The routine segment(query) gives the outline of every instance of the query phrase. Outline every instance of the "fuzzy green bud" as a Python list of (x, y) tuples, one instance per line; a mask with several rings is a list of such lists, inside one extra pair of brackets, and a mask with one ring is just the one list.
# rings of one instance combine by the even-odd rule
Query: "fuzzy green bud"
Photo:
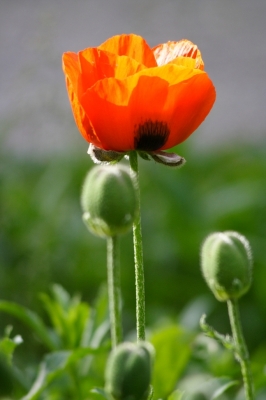
[(203, 244), (201, 252), (201, 266), (203, 275), (209, 287), (219, 301), (226, 301), (230, 299), (237, 299), (247, 292), (251, 284), (252, 278), (252, 255), (250, 245), (245, 237), (236, 232), (230, 231), (220, 232), (209, 235)]
[(151, 372), (153, 353), (153, 347), (147, 342), (132, 343), (128, 342), (123, 342), (112, 351), (107, 362), (105, 375), (106, 383), (106, 391), (112, 395), (115, 400), (146, 400), (149, 394), (149, 388), (151, 380)]
[(82, 191), (81, 199), (81, 203), (83, 211), (83, 219), (87, 227), (95, 234), (102, 237), (119, 235), (124, 233), (131, 228), (135, 218), (137, 206), (135, 187), (126, 167), (119, 165), (101, 165), (93, 168), (86, 176)]

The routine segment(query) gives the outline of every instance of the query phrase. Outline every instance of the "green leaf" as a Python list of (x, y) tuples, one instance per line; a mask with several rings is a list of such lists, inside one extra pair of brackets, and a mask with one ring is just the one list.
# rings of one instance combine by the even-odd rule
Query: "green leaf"
[(107, 288), (104, 284), (98, 292), (92, 311), (91, 316), (90, 327), (87, 328), (88, 330), (86, 334), (88, 342), (90, 347), (98, 347), (103, 341), (110, 327), (108, 308), (108, 301)]
[(72, 300), (69, 294), (62, 286), (57, 284), (53, 284), (52, 287), (52, 293), (55, 300), (59, 303), (63, 310), (64, 309), (66, 312), (70, 308), (72, 301)]
[(50, 333), (48, 329), (38, 315), (26, 308), (17, 304), (11, 302), (5, 301), (0, 301), (0, 311), (2, 311), (12, 315), (16, 317), (26, 324), (38, 337), (44, 345), (48, 346), (48, 349), (53, 350), (57, 348), (57, 344), (56, 342)]
[(235, 380), (236, 381), (230, 381), (226, 383), (222, 386), (216, 390), (215, 391), (211, 398), (211, 400), (215, 400), (219, 398), (219, 396), (226, 392), (228, 389), (234, 386), (239, 384), (239, 382)]
[(191, 335), (189, 335), (179, 327), (175, 325), (171, 325), (158, 331), (151, 336), (150, 340), (154, 347), (156, 355), (155, 358), (153, 374), (153, 381), (152, 383), (154, 391), (154, 398), (165, 398), (173, 391), (180, 376), (187, 364), (191, 353), (190, 345), (192, 339)]
[(102, 324), (102, 322), (106, 321), (108, 314), (108, 298), (107, 287), (106, 285), (102, 285), (99, 290), (97, 294), (97, 296), (93, 305), (93, 307), (95, 311), (95, 325), (96, 327)]
[(112, 400), (112, 398), (104, 389), (100, 388), (95, 388), (90, 391), (90, 392), (97, 395), (102, 398), (106, 400)]
[(52, 297), (44, 293), (40, 295), (47, 313), (62, 345), (61, 347), (69, 349), (75, 348), (80, 346), (83, 339), (84, 333), (88, 324), (90, 313), (90, 308), (88, 304), (81, 301), (78, 295), (72, 297), (59, 285), (52, 285)]
[(169, 395), (171, 396), (168, 396), (167, 400), (181, 400), (183, 397), (184, 392), (179, 390), (176, 390)]
[(206, 316), (207, 315), (203, 314), (200, 320), (200, 326), (205, 335), (211, 338), (215, 339), (220, 343), (227, 349), (234, 351), (236, 351), (233, 339), (230, 335), (225, 335), (221, 334), (215, 330), (214, 329), (213, 327), (206, 323)]
[(99, 354), (106, 350), (104, 347), (96, 349), (90, 348), (79, 348), (73, 351), (59, 351), (47, 354), (44, 359), (40, 367), (39, 373), (28, 394), (24, 396), (22, 400), (33, 400), (38, 399), (38, 397), (50, 384), (70, 367), (74, 365), (78, 361), (84, 357), (88, 355), (92, 355)]
[(2, 353), (6, 358), (8, 363), (11, 363), (11, 358), (12, 360), (13, 353), (16, 347), (22, 343), (23, 341), (22, 337), (19, 334), (12, 339), (8, 337), (4, 337), (0, 342), (0, 353)]
[(108, 330), (109, 330), (109, 326), (108, 299), (107, 290), (106, 285), (102, 285), (99, 290), (93, 306), (90, 311), (90, 317), (84, 327), (82, 334), (81, 343), (81, 347), (98, 347), (102, 342), (105, 337)]

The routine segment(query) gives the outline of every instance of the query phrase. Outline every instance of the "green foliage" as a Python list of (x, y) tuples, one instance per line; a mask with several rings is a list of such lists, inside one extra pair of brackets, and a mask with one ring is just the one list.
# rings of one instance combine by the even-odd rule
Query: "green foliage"
[(41, 294), (41, 299), (57, 335), (57, 342), (60, 342), (60, 347), (67, 349), (75, 348), (82, 344), (83, 335), (86, 335), (87, 324), (88, 324), (90, 313), (90, 307), (85, 303), (80, 301), (80, 296), (75, 296), (71, 297), (60, 285), (53, 285), (53, 298), (44, 293)]
[(0, 301), (0, 311), (8, 313), (15, 316), (27, 325), (39, 338), (50, 350), (56, 348), (56, 344), (53, 339), (49, 332), (46, 328), (43, 322), (37, 314), (18, 304), (6, 301)]
[[(23, 322), (38, 338), (50, 353), (45, 354), (40, 364), (38, 374), (28, 387), (28, 392), (22, 400), (33, 400), (45, 398), (53, 394), (51, 398), (60, 399), (59, 393), (63, 393), (68, 398), (75, 398), (77, 392), (78, 398), (83, 399), (84, 393), (88, 393), (97, 384), (103, 385), (103, 378), (105, 361), (110, 347), (107, 333), (109, 329), (106, 294), (105, 290), (100, 291), (93, 308), (80, 300), (79, 296), (71, 297), (60, 285), (53, 285), (50, 297), (46, 294), (40, 295), (52, 326), (47, 325), (38, 315), (22, 306), (6, 301), (0, 302), (0, 310), (15, 316)], [(0, 343), (0, 350), (10, 362), (15, 347), (22, 341), (17, 336), (12, 340), (8, 337), (4, 337)], [(95, 362), (96, 355), (100, 360)]]
[[(30, 378), (25, 371), (18, 369), (13, 362), (13, 351), (22, 340), (19, 336), (10, 340), (10, 328), (0, 343), (0, 350), (5, 356), (9, 363), (8, 370), (10, 381), (15, 388), (14, 393), (20, 393), (19, 398), (24, 400), (69, 399), (98, 399), (113, 400), (103, 388), (105, 384), (103, 378), (108, 355), (110, 350), (109, 333), (109, 324), (107, 319), (107, 304), (105, 290), (100, 290), (94, 306), (90, 307), (75, 296), (71, 297), (61, 286), (55, 284), (51, 291), (51, 295), (41, 295), (51, 323), (49, 327), (40, 319), (41, 323), (36, 330), (36, 315), (22, 308), (16, 309), (16, 317), (21, 318), (43, 343), (49, 352), (43, 356), (38, 369), (38, 373)], [(237, 369), (234, 360), (213, 340), (181, 327), (177, 323), (169, 322), (160, 327), (150, 328), (149, 339), (155, 349), (152, 384), (153, 390), (153, 399), (184, 400), (207, 399), (234, 400), (241, 383), (233, 377), (241, 378), (236, 373)], [(262, 373), (262, 364), (266, 360), (258, 355), (256, 365), (257, 371), (255, 375), (258, 388), (262, 388), (265, 383)], [(51, 350), (47, 344), (47, 337), (54, 337), (55, 348)], [(13, 312), (12, 303), (9, 309), (5, 303), (5, 312)], [(33, 316), (33, 324), (30, 318), (24, 318), (25, 315)], [(78, 315), (80, 320), (76, 331), (76, 323)], [(47, 333), (41, 334), (39, 326)], [(232, 395), (225, 396), (231, 390)]]
[(154, 398), (166, 398), (174, 389), (176, 384), (184, 370), (188, 362), (190, 356), (191, 350), (192, 335), (184, 331), (176, 325), (170, 325), (156, 331), (151, 335), (150, 340), (154, 347), (156, 356), (154, 361), (153, 378), (152, 382), (154, 393)]
[[(243, 399), (239, 369), (230, 351), (223, 348), (215, 340), (199, 334), (198, 320), (205, 311), (208, 315), (208, 322), (224, 335), (231, 333), (224, 304), (218, 304), (209, 294), (199, 268), (199, 248), (204, 238), (213, 231), (237, 230), (247, 237), (253, 250), (254, 262), (254, 281), (248, 294), (241, 300), (240, 309), (243, 328), (250, 351), (256, 390), (258, 400), (265, 398), (266, 379), (264, 374), (266, 351), (266, 293), (264, 288), (266, 277), (264, 244), (266, 235), (265, 190), (266, 162), (266, 143), (244, 147), (237, 144), (228, 149), (206, 150), (200, 154), (183, 144), (176, 151), (187, 159), (186, 165), (180, 170), (170, 169), (153, 162), (141, 161), (140, 172), (147, 311), (150, 339), (156, 348), (157, 356), (154, 367), (154, 399), (160, 396), (164, 399), (185, 400), (192, 396), (203, 396), (207, 399), (230, 400)], [(11, 370), (13, 390), (12, 399), (69, 400), (109, 399), (103, 388), (104, 369), (109, 350), (109, 341), (106, 296), (103, 289), (93, 303), (98, 289), (106, 279), (106, 254), (105, 243), (89, 234), (82, 222), (79, 202), (81, 185), (88, 170), (92, 165), (84, 151), (84, 157), (75, 154), (63, 157), (48, 157), (38, 160), (21, 159), (9, 154), (1, 154), (0, 190), (0, 266), (1, 320), (0, 333), (4, 331), (6, 325), (13, 325), (14, 338), (6, 333), (0, 343), (0, 351)], [(123, 305), (124, 329), (125, 335), (134, 328), (135, 290), (131, 234), (122, 238), (121, 255), (121, 274)], [(51, 296), (47, 294), (47, 288), (55, 282), (60, 283), (52, 286)], [(154, 321), (162, 321), (162, 326), (153, 328)], [(82, 293), (82, 301), (76, 296), (76, 292)], [(37, 301), (41, 291), (41, 302)]]
[[(266, 278), (265, 268), (266, 256), (262, 249), (266, 232), (266, 217), (264, 211), (266, 199), (264, 184), (266, 169), (265, 145), (243, 147), (231, 145), (230, 149), (212, 150), (199, 154), (182, 145), (177, 151), (186, 157), (188, 163), (182, 168), (177, 170), (164, 167), (153, 162), (143, 161), (140, 166), (141, 194), (146, 286), (148, 299), (148, 317), (159, 311), (162, 304), (171, 312), (179, 312), (185, 304), (196, 296), (207, 292), (199, 267), (199, 248), (206, 235), (213, 231), (233, 229), (239, 231), (247, 237), (253, 249), (255, 262), (254, 283), (251, 291), (245, 299), (243, 313), (253, 314), (253, 323), (258, 327), (259, 337), (254, 341), (250, 322), (246, 325), (248, 339), (254, 347), (266, 337), (266, 326), (259, 322), (266, 318), (263, 283)], [(82, 183), (87, 172), (92, 165), (84, 151), (84, 156), (76, 155), (39, 160), (25, 160), (2, 154), (0, 177), (1, 188), (0, 259), (1, 272), (0, 287), (1, 298), (29, 306), (35, 304), (39, 291), (47, 291), (47, 286), (53, 282), (61, 283), (70, 293), (81, 292), (86, 300), (92, 301), (99, 286), (106, 279), (105, 260), (105, 243), (89, 234), (82, 222), (79, 200)], [(122, 239), (122, 287), (125, 309), (129, 311), (127, 321), (133, 328), (134, 321), (131, 315), (134, 311), (132, 244), (131, 234)], [(220, 306), (214, 302), (216, 319), (224, 325), (225, 317)], [(160, 286), (156, 280), (155, 276), (160, 277)], [(177, 282), (182, 282), (177, 291)]]
[(6, 328), (6, 329), (4, 337), (0, 340), (0, 356), (5, 359), (8, 364), (11, 364), (12, 360), (13, 354), (17, 346), (21, 344), (23, 341), (20, 335), (17, 335), (13, 338), (10, 337), (12, 330), (10, 326)]
[(167, 400), (182, 400), (183, 396), (183, 392), (180, 391), (180, 390), (176, 390), (169, 395), (171, 396), (168, 396)]
[(12, 330), (11, 326), (6, 328), (5, 335), (0, 341), (0, 398), (4, 398), (1, 396), (7, 396), (12, 394), (14, 383), (14, 378), (12, 369), (11, 365), (12, 365), (13, 354), (17, 346), (22, 343), (22, 338), (18, 335), (13, 338), (10, 337)]

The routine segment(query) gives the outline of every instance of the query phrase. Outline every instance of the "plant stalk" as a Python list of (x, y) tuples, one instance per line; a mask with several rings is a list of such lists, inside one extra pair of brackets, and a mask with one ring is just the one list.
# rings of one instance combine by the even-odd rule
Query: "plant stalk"
[(135, 274), (136, 302), (136, 321), (137, 339), (138, 341), (145, 340), (145, 287), (143, 261), (143, 255), (142, 234), (141, 225), (140, 202), (139, 175), (138, 164), (138, 155), (136, 151), (131, 151), (129, 156), (131, 171), (131, 175), (133, 179), (135, 185), (137, 196), (137, 215), (134, 222), (133, 227), (133, 238), (134, 252)]
[(250, 365), (248, 349), (247, 348), (242, 330), (239, 311), (238, 302), (235, 298), (227, 301), (229, 317), (231, 326), (234, 343), (236, 352), (237, 360), (239, 361), (243, 378), (246, 400), (254, 400), (254, 392), (253, 383)]
[(109, 310), (110, 315), (111, 335), (112, 348), (116, 347), (122, 340), (122, 328), (121, 305), (120, 276), (119, 253), (119, 240), (117, 236), (107, 237), (107, 274), (108, 288)]

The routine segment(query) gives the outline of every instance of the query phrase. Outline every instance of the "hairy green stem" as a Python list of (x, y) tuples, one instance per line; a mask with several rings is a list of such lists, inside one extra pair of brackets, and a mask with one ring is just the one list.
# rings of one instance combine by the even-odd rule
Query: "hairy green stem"
[(242, 329), (239, 312), (238, 304), (237, 300), (232, 299), (227, 301), (229, 317), (232, 331), (237, 358), (240, 364), (243, 378), (246, 400), (254, 400), (254, 393), (253, 384), (250, 366), (249, 355), (243, 334)]
[(122, 329), (121, 306), (120, 279), (119, 252), (119, 241), (117, 236), (107, 237), (107, 273), (108, 287), (109, 309), (110, 316), (111, 334), (112, 348), (116, 347), (118, 343), (120, 343), (122, 339)]
[(145, 340), (145, 291), (144, 278), (143, 257), (142, 234), (141, 225), (140, 202), (139, 176), (138, 167), (138, 155), (136, 151), (131, 151), (129, 157), (131, 169), (131, 174), (136, 188), (137, 198), (137, 215), (135, 221), (133, 225), (133, 236), (134, 252), (135, 274), (136, 300), (136, 318), (137, 340)]

